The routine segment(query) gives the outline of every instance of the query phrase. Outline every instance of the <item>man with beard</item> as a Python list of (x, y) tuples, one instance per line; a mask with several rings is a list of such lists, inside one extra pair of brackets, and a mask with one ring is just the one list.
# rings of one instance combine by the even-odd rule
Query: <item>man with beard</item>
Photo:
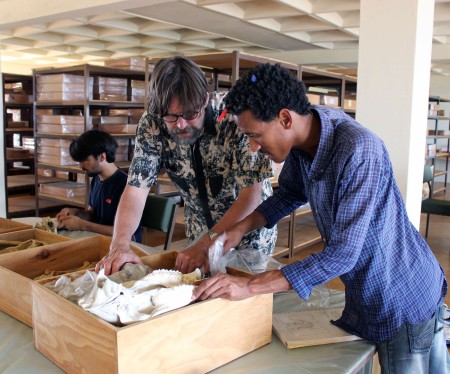
[[(73, 160), (79, 162), (80, 168), (86, 172), (88, 176), (92, 177), (89, 200), (89, 208), (85, 210), (67, 207), (62, 209), (56, 216), (58, 223), (58, 228), (69, 230), (84, 230), (112, 236), (114, 220), (119, 202), (127, 181), (127, 174), (115, 165), (115, 153), (118, 145), (115, 139), (108, 133), (96, 130), (89, 130), (70, 143), (70, 154)], [(131, 240), (141, 242), (141, 229), (139, 226)]]
[[(270, 161), (251, 151), (248, 140), (224, 110), (219, 94), (208, 94), (208, 86), (203, 72), (194, 62), (182, 56), (175, 56), (156, 62), (149, 84), (149, 107), (142, 117), (137, 132), (135, 152), (129, 172), (128, 182), (119, 206), (109, 255), (98, 263), (96, 270), (104, 268), (107, 275), (118, 271), (125, 262), (138, 263), (140, 259), (128, 249), (131, 235), (138, 225), (149, 190), (155, 184), (161, 170), (165, 170), (178, 189), (185, 204), (186, 235), (190, 245), (177, 256), (176, 267), (183, 272), (189, 272), (203, 264), (207, 273), (209, 269), (208, 248), (217, 232), (222, 232), (251, 212), (273, 192), (268, 179), (271, 175)], [(245, 236), (238, 248), (252, 248), (267, 254), (272, 254), (276, 239), (276, 228), (261, 228)]]

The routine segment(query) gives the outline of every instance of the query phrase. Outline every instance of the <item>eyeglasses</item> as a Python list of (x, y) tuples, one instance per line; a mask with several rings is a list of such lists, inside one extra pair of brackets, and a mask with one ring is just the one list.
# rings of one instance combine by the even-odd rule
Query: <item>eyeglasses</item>
[(187, 121), (189, 121), (193, 120), (197, 118), (201, 112), (202, 111), (188, 111), (179, 115), (175, 114), (167, 114), (161, 117), (166, 123), (177, 123), (180, 117)]

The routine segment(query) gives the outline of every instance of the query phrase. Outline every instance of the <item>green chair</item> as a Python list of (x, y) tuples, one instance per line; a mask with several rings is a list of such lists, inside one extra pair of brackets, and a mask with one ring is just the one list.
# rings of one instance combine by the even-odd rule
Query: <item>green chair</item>
[(445, 216), (450, 216), (450, 201), (446, 200), (436, 199), (432, 198), (433, 190), (433, 184), (434, 177), (432, 167), (429, 165), (425, 165), (424, 170), (423, 182), (428, 184), (429, 188), (429, 197), (423, 200), (422, 199), (421, 212), (427, 214), (425, 237), (426, 239), (428, 236), (429, 224), (430, 214)]
[(171, 243), (176, 220), (176, 213), (178, 201), (180, 199), (166, 197), (155, 195), (148, 195), (141, 219), (141, 226), (146, 228), (155, 229), (166, 233), (166, 237), (164, 247), (165, 251)]

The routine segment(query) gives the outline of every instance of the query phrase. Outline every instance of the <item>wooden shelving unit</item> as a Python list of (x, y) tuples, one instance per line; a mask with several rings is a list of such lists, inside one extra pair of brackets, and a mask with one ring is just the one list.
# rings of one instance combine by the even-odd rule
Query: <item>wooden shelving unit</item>
[(28, 142), (33, 140), (33, 81), (32, 76), (12, 74), (2, 74), (2, 85), (4, 94), (2, 98), (4, 122), (4, 131), (3, 135), (5, 142), (4, 157), (5, 155), (5, 175), (4, 179), (6, 195), (6, 210), (8, 218), (20, 217), (32, 213), (33, 215), (36, 208), (34, 165), (35, 161), (33, 152), (35, 147)]
[[(116, 157), (116, 165), (123, 169), (128, 169), (132, 156), (137, 124), (144, 111), (144, 99), (143, 95), (135, 96), (133, 92), (142, 92), (141, 84), (145, 79), (145, 72), (142, 71), (96, 66), (86, 64), (63, 68), (37, 69), (33, 71), (33, 80), (35, 89), (34, 116), (36, 151), (36, 177), (35, 182), (37, 194), (39, 198), (36, 209), (38, 214), (44, 202), (86, 208), (88, 204), (90, 184), (88, 175), (70, 157), (68, 150), (71, 141), (77, 136), (90, 129), (97, 128), (111, 133), (118, 141), (119, 147)], [(61, 186), (54, 183), (66, 182), (63, 188), (72, 189), (78, 193), (61, 194), (49, 192), (49, 188), (57, 188)], [(46, 182), (45, 188), (39, 188)], [(140, 90), (133, 89), (140, 86)]]
[(435, 103), (443, 106), (439, 110), (444, 112), (447, 115), (430, 115), (428, 118), (428, 124), (427, 147), (434, 145), (436, 148), (436, 155), (430, 155), (427, 150), (426, 162), (434, 167), (434, 179), (441, 177), (442, 182), (435, 186), (435, 182), (433, 179), (433, 195), (439, 194), (445, 192), (447, 187), (450, 150), (450, 118), (448, 115), (450, 108), (448, 104), (450, 101), (437, 96), (431, 96), (429, 99), (430, 103)]
[(339, 108), (349, 114), (354, 116), (356, 109), (356, 90), (357, 80), (355, 77), (313, 69), (304, 66), (300, 66), (299, 73), (299, 79), (302, 80), (306, 88), (312, 104), (328, 105)]

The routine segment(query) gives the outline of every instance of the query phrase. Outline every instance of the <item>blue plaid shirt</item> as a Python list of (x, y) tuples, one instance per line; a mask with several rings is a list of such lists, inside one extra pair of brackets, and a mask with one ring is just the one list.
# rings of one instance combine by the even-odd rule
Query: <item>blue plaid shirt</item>
[(427, 244), (409, 220), (400, 192), (395, 182), (392, 167), (386, 148), (380, 139), (344, 113), (336, 109), (317, 106), (311, 110), (321, 120), (321, 135), (318, 150), (314, 159), (298, 149), (292, 149), (280, 174), (278, 191), (256, 209), (267, 219), (269, 228), (297, 207), (309, 202), (313, 211), (315, 221), (325, 244), (323, 251), (281, 269), (285, 276), (300, 297), (307, 299), (313, 287), (339, 276), (345, 285), (346, 303), (342, 317), (333, 323), (346, 330), (369, 340), (377, 342), (389, 340), (405, 322), (415, 324), (431, 318), (447, 292), (447, 284), (443, 271)]

